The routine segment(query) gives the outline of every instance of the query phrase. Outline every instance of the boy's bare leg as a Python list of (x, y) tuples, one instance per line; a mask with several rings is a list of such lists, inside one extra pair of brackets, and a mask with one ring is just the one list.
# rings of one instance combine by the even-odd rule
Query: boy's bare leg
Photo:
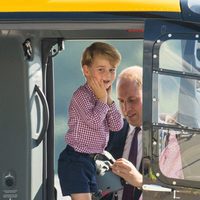
[(72, 200), (91, 200), (92, 198), (91, 197), (91, 193), (80, 193), (76, 194), (71, 194), (71, 196)]

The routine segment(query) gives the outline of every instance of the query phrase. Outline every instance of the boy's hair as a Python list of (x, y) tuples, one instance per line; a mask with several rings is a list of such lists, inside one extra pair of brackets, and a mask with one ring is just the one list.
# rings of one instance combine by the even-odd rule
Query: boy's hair
[(112, 45), (102, 42), (95, 42), (90, 45), (90, 46), (85, 49), (82, 55), (81, 63), (82, 67), (84, 65), (90, 66), (92, 63), (95, 57), (96, 56), (101, 55), (99, 56), (104, 56), (105, 58), (109, 60), (109, 62), (113, 65), (119, 64), (121, 59), (121, 56), (117, 49), (112, 46)]

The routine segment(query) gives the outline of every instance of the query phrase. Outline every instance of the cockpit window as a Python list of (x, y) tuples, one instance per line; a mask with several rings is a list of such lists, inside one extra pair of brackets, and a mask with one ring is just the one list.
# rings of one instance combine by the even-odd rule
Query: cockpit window
[(159, 67), (165, 69), (173, 70), (176, 71), (187, 72), (191, 73), (200, 74), (200, 41), (198, 40), (186, 40), (176, 39), (172, 39), (166, 41), (161, 44), (159, 52)]
[(197, 0), (188, 0), (188, 7), (191, 11), (195, 13), (200, 14), (200, 2)]
[[(200, 151), (198, 145), (200, 141), (200, 137), (199, 133), (200, 127), (200, 57), (199, 53), (200, 47), (199, 40), (195, 39), (194, 35), (190, 35), (188, 39), (180, 39), (176, 36), (172, 39), (158, 42), (161, 44), (154, 49), (158, 49), (154, 53), (154, 66), (152, 88), (153, 88), (152, 95), (152, 113), (153, 135), (153, 139), (155, 142), (156, 146), (153, 151), (158, 163), (159, 169), (163, 177), (174, 179), (194, 181), (200, 181), (200, 174), (198, 168), (200, 161), (199, 157)], [(189, 38), (194, 37), (194, 40)]]
[(168, 75), (158, 74), (155, 73), (153, 76), (154, 84), (154, 88), (159, 88), (156, 90), (154, 90), (153, 97), (153, 123), (162, 123), (175, 124), (178, 126), (192, 128), (199, 129), (200, 125), (200, 99), (199, 84), (199, 80), (190, 79), (181, 77), (177, 77)]

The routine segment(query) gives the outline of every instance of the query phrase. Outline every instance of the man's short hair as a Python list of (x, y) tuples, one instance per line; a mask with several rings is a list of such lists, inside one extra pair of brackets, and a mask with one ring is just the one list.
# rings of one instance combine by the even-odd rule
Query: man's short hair
[(142, 83), (143, 71), (142, 67), (138, 66), (131, 66), (127, 68), (126, 68), (123, 70), (121, 72), (118, 76), (117, 79), (117, 85), (119, 81), (125, 79), (134, 80), (137, 84), (140, 87), (138, 88), (142, 88)]

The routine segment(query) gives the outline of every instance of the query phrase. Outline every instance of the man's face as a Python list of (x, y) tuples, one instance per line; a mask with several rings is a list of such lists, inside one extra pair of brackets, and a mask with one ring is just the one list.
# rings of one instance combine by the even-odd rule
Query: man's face
[(124, 117), (127, 119), (128, 123), (134, 126), (141, 126), (142, 124), (142, 89), (138, 87), (137, 83), (135, 81), (127, 79), (121, 79), (118, 84), (117, 89), (117, 94), (121, 111)]

